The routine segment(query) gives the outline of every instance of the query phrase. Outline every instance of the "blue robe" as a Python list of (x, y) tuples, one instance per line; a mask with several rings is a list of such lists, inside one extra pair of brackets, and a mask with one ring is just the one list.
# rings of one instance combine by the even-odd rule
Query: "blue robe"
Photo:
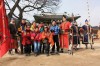
[(84, 44), (88, 44), (89, 42), (89, 37), (90, 29), (90, 25), (86, 26), (88, 25), (83, 25), (82, 27), (84, 31), (83, 36), (82, 44), (83, 43)]

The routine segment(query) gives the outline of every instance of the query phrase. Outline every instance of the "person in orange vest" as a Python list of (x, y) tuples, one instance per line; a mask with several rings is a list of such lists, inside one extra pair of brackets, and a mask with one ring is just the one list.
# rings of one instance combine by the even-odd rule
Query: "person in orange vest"
[[(41, 34), (44, 30), (44, 25), (42, 21), (38, 26), (39, 26), (39, 30)], [(44, 53), (42, 49), (43, 45), (42, 40), (40, 43), (40, 53)]]
[(50, 33), (49, 29), (46, 25), (43, 32), (42, 33), (42, 37), (43, 47), (43, 49), (44, 47), (43, 52), (44, 50), (47, 55), (48, 56), (49, 56), (50, 50), (50, 45), (53, 46), (54, 46), (53, 35), (54, 34)]
[(71, 23), (68, 21), (67, 20), (65, 15), (63, 15), (62, 19), (63, 21), (60, 26), (61, 33), (60, 38), (60, 42), (61, 52), (63, 52), (63, 48), (67, 48), (68, 50), (69, 46), (69, 32), (71, 27)]

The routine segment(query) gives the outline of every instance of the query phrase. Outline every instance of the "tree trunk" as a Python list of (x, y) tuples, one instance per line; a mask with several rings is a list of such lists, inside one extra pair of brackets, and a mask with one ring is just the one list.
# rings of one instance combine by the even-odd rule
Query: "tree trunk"
[(21, 21), (23, 17), (23, 11), (21, 11), (19, 15), (18, 21), (17, 24), (17, 28), (20, 27)]
[(20, 1), (21, 0), (17, 0), (15, 3), (15, 4), (12, 8), (8, 14), (9, 21), (11, 19), (14, 12)]

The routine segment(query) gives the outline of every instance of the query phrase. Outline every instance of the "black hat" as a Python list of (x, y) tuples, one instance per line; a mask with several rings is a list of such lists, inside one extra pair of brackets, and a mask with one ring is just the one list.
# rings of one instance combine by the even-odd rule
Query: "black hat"
[(68, 16), (64, 15), (62, 17), (66, 18), (67, 20), (68, 18)]
[(88, 22), (87, 18), (85, 21), (86, 22)]

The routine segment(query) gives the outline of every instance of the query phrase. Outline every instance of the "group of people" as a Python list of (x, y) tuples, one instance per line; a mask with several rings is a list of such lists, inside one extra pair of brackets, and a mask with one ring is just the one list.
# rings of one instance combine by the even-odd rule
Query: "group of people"
[[(22, 19), (20, 26), (21, 27), (17, 29), (16, 26), (15, 21), (16, 20), (12, 19), (9, 25), (10, 32), (11, 36), (11, 41), (9, 53), (12, 54), (12, 49), (15, 49), (15, 53), (19, 53), (20, 52), (21, 54), (25, 54), (27, 56), (31, 56), (29, 55), (33, 52), (35, 56), (37, 56), (42, 53), (45, 53), (48, 57), (51, 54), (59, 54), (59, 53), (64, 51), (64, 48), (69, 49), (69, 45), (72, 44), (72, 49), (78, 50), (77, 49), (78, 44), (80, 44), (80, 36), (82, 32), (83, 37), (82, 35), (83, 40), (82, 38), (82, 43), (86, 45), (86, 49), (87, 48), (89, 47), (87, 46), (89, 43), (89, 39), (88, 39), (91, 32), (90, 33), (91, 29), (90, 27), (92, 27), (88, 24), (88, 20), (85, 21), (86, 24), (80, 29), (77, 24), (77, 22), (72, 23), (68, 21), (67, 20), (65, 15), (63, 15), (62, 20), (63, 21), (59, 24), (54, 20), (53, 20), (51, 25), (44, 24), (42, 21), (40, 24), (34, 21), (31, 25), (26, 24), (26, 20), (24, 19)], [(21, 48), (20, 49), (20, 50), (17, 49)]]

